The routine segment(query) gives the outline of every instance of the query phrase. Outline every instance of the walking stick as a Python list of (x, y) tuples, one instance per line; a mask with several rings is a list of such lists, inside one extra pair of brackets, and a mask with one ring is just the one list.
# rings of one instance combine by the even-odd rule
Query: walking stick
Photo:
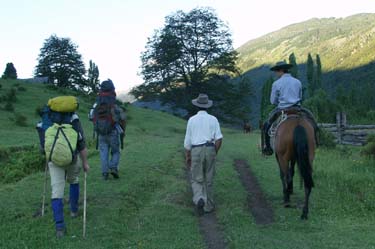
[(86, 206), (87, 194), (87, 184), (86, 186), (87, 180), (87, 172), (84, 172), (84, 202), (83, 219), (83, 238), (85, 238), (86, 234), (86, 210), (87, 204)]
[(45, 199), (46, 195), (47, 179), (48, 163), (47, 157), (46, 159), (45, 169), (44, 180), (44, 188), (43, 193), (42, 204), (42, 208), (41, 215), (43, 218), (45, 211)]

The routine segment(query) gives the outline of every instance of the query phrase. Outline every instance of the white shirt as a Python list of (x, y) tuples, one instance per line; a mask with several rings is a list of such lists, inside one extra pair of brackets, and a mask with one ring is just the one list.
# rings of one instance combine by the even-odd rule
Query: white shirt
[(272, 90), (270, 100), (272, 104), (278, 105), (278, 108), (283, 109), (294, 105), (300, 102), (302, 97), (302, 86), (301, 82), (297, 79), (291, 76), (291, 75), (287, 73), (282, 75), (279, 79), (274, 82), (272, 86)]
[(212, 142), (212, 143), (224, 137), (221, 132), (219, 123), (216, 117), (210, 115), (205, 111), (199, 111), (196, 115), (192, 116), (188, 121), (185, 138), (184, 143), (184, 148), (191, 151), (192, 145), (199, 145), (204, 144), (208, 142)]

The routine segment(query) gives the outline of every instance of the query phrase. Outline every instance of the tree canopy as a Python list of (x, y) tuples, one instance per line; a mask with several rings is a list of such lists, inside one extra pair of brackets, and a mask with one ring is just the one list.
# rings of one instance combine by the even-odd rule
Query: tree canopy
[(6, 66), (5, 70), (2, 76), (3, 79), (17, 79), (17, 73), (16, 69), (13, 64), (13, 63), (9, 62), (11, 63), (7, 63)]
[(87, 73), (88, 75), (87, 84), (88, 92), (91, 93), (95, 93), (99, 92), (100, 87), (99, 74), (99, 70), (97, 65), (91, 60), (89, 62), (89, 68)]
[(81, 54), (79, 54), (77, 50), (78, 46), (71, 41), (70, 38), (60, 38), (55, 35), (53, 35), (46, 39), (38, 57), (38, 64), (35, 69), (35, 76), (42, 77), (48, 77), (48, 82), (56, 85), (60, 87), (66, 87), (79, 90), (84, 90), (86, 86), (86, 81), (84, 77), (86, 71)]
[[(230, 76), (238, 75), (238, 69), (235, 64), (237, 53), (233, 50), (230, 29), (217, 16), (215, 12), (209, 8), (196, 8), (188, 12), (179, 11), (166, 17), (164, 27), (156, 31), (150, 39), (149, 37), (145, 50), (141, 56), (142, 63), (141, 72), (145, 83), (132, 91), (136, 98), (145, 100), (148, 99), (158, 99), (164, 102), (172, 103), (182, 108), (189, 109), (191, 103), (190, 100), (201, 92), (205, 92), (210, 95), (215, 94), (214, 92), (208, 92), (217, 82), (221, 82), (225, 79), (230, 79)], [(220, 78), (219, 81), (212, 80)]]

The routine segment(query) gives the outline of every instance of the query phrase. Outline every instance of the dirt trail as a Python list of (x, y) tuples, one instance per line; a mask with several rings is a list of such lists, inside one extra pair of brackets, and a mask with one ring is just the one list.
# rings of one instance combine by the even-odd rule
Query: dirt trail
[[(220, 228), (218, 220), (214, 211), (210, 213), (207, 213), (202, 216), (198, 217), (199, 221), (199, 228), (200, 232), (202, 235), (206, 245), (206, 248), (211, 249), (223, 249), (227, 248), (227, 243), (224, 238), (225, 238), (223, 233), (221, 229)], [(188, 181), (189, 185), (189, 190), (191, 193), (190, 176), (190, 171), (186, 169), (186, 177)]]
[(248, 194), (247, 199), (247, 204), (255, 220), (256, 224), (263, 225), (270, 224), (274, 222), (274, 214), (272, 208), (268, 203), (263, 192), (258, 183), (257, 179), (251, 170), (249, 166), (245, 160), (238, 159), (234, 161), (235, 170), (239, 173), (239, 177), (242, 183)]

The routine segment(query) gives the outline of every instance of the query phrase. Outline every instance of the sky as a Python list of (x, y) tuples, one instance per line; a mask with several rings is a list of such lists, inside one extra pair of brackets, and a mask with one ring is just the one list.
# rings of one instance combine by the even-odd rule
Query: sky
[(98, 65), (100, 73), (100, 80), (112, 79), (118, 91), (124, 91), (142, 83), (142, 78), (139, 73), (141, 64), (140, 56), (145, 47), (147, 40), (155, 30), (163, 27), (165, 17), (179, 10), (188, 11), (196, 7), (210, 7), (216, 10), (217, 16), (228, 25), (232, 33), (234, 47), (237, 48), (246, 42), (291, 24), (301, 22), (312, 18), (345, 17), (360, 13), (375, 13), (375, 0), (289, 0), (284, 1), (268, 0), (99, 0), (0, 0), (1, 11), (0, 18), (0, 75), (4, 71), (6, 63), (11, 62), (15, 65), (19, 78), (31, 78), (37, 63), (37, 58), (44, 41), (54, 33), (59, 37), (69, 37), (78, 47), (78, 51), (82, 56), (87, 69), (90, 59)]

